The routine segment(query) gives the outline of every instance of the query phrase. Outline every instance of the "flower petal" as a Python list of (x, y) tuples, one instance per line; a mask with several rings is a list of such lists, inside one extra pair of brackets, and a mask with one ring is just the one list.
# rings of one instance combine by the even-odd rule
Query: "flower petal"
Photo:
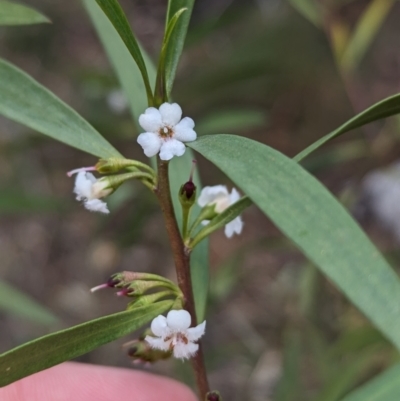
[(167, 331), (168, 331), (167, 318), (162, 315), (158, 316), (152, 320), (151, 326), (151, 330), (154, 335), (160, 337), (164, 337)]
[(163, 160), (169, 160), (173, 158), (175, 156), (182, 156), (185, 152), (186, 148), (184, 144), (181, 142), (175, 139), (171, 138), (164, 141), (161, 146), (160, 155), (160, 159)]
[(164, 103), (159, 107), (159, 111), (161, 115), (162, 121), (165, 125), (171, 126), (171, 127), (176, 125), (180, 121), (182, 114), (182, 110), (180, 106), (176, 103)]
[(167, 323), (169, 328), (174, 331), (185, 331), (190, 327), (191, 321), (191, 317), (189, 313), (185, 310), (171, 310), (167, 315)]
[(139, 135), (137, 139), (138, 144), (141, 145), (146, 156), (150, 157), (154, 156), (159, 152), (163, 142), (160, 137), (156, 134), (151, 132), (147, 132)]
[(88, 172), (86, 172), (85, 175), (86, 175), (86, 179), (88, 179), (92, 184), (96, 183), (97, 179), (96, 178), (92, 173)]
[(244, 225), (240, 215), (233, 220), (227, 224), (226, 223), (225, 230), (225, 234), (227, 238), (231, 238), (234, 234), (235, 233), (239, 235), (242, 232), (243, 226)]
[(77, 195), (76, 199), (79, 200), (87, 199), (91, 197), (91, 195), (92, 181), (90, 176), (94, 177), (92, 174), (88, 173), (82, 171), (77, 174), (75, 181), (75, 186), (73, 192)]
[(85, 208), (88, 210), (102, 213), (107, 214), (111, 213), (109, 211), (106, 203), (98, 199), (94, 199), (84, 202), (84, 204)]
[(195, 125), (193, 120), (189, 117), (185, 117), (175, 126), (174, 131), (175, 132), (174, 137), (176, 139), (183, 142), (190, 142), (196, 140), (197, 136), (196, 132), (193, 129)]
[(226, 186), (220, 185), (216, 185), (218, 186), (207, 186), (203, 188), (199, 197), (197, 201), (199, 206), (204, 207), (213, 203), (217, 198), (228, 197), (229, 193)]
[(233, 187), (230, 196), (229, 194), (230, 204), (232, 204), (238, 201), (240, 198), (241, 197), (238, 191), (234, 188)]
[(184, 359), (188, 359), (194, 355), (195, 355), (199, 348), (199, 346), (200, 345), (189, 342), (186, 344), (182, 342), (180, 342), (175, 345), (173, 350), (173, 354), (175, 358)]
[(204, 335), (206, 326), (206, 321), (203, 322), (195, 327), (189, 328), (186, 335), (188, 340), (192, 342), (194, 342)]
[(145, 110), (145, 113), (140, 115), (139, 119), (139, 123), (142, 128), (147, 131), (152, 132), (156, 132), (161, 128), (162, 124), (162, 118), (160, 113), (159, 110), (153, 107), (150, 107)]
[(164, 341), (163, 339), (159, 338), (155, 338), (150, 336), (146, 336), (145, 339), (153, 349), (157, 349), (165, 351), (168, 351), (170, 348), (171, 341)]

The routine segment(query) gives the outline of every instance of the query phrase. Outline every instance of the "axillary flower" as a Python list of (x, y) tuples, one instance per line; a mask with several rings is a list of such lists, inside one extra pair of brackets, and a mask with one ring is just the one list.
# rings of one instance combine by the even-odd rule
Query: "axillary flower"
[(168, 313), (166, 318), (162, 315), (157, 316), (151, 323), (151, 330), (154, 336), (147, 335), (145, 339), (152, 348), (164, 351), (172, 351), (175, 358), (184, 359), (188, 359), (195, 355), (199, 348), (199, 345), (195, 343), (204, 335), (206, 323), (205, 321), (197, 326), (190, 328), (191, 322), (191, 315), (185, 310), (173, 310)]
[(70, 175), (76, 172), (77, 174), (75, 182), (74, 192), (78, 201), (83, 201), (85, 208), (91, 211), (107, 214), (109, 213), (109, 211), (106, 203), (100, 200), (100, 198), (107, 196), (115, 190), (110, 187), (107, 178), (96, 179), (94, 175), (86, 171), (77, 169), (77, 170), (69, 173)]
[[(226, 186), (220, 185), (216, 186), (207, 186), (203, 188), (200, 195), (198, 199), (198, 203), (200, 207), (213, 206), (214, 204), (214, 210), (217, 214), (221, 213), (229, 207), (240, 199), (240, 195), (238, 191), (233, 187), (230, 194)], [(240, 234), (243, 228), (243, 222), (240, 216), (238, 216), (227, 224), (225, 226), (225, 234), (227, 238), (231, 238), (235, 233)], [(202, 224), (208, 224), (210, 220), (204, 220)]]
[(142, 147), (146, 156), (151, 157), (159, 153), (161, 160), (169, 160), (176, 156), (182, 156), (185, 152), (185, 147), (184, 142), (190, 142), (196, 140), (197, 134), (193, 129), (195, 125), (194, 121), (188, 117), (181, 119), (182, 115), (182, 108), (176, 103), (164, 103), (158, 109), (153, 107), (147, 108), (144, 113), (139, 116), (139, 123), (146, 132), (139, 135), (137, 141)]

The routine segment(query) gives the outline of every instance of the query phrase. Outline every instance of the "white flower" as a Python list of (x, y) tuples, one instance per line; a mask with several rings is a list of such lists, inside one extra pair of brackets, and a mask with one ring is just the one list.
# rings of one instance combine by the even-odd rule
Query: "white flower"
[(193, 129), (195, 125), (193, 120), (188, 117), (181, 119), (182, 115), (182, 108), (176, 103), (164, 103), (157, 109), (153, 107), (146, 108), (145, 113), (139, 116), (139, 123), (146, 132), (139, 135), (137, 141), (142, 147), (146, 156), (151, 157), (159, 153), (162, 160), (169, 160), (176, 156), (182, 156), (185, 151), (185, 146), (183, 142), (190, 142), (196, 140), (197, 134)]
[(204, 335), (206, 323), (205, 321), (197, 326), (190, 328), (191, 322), (191, 315), (185, 310), (171, 310), (166, 317), (160, 315), (153, 319), (151, 326), (151, 330), (154, 336), (146, 336), (145, 339), (152, 348), (167, 351), (172, 351), (175, 358), (188, 359), (197, 353), (199, 346), (196, 342)]
[[(236, 202), (240, 199), (240, 195), (236, 189), (232, 187), (232, 191), (230, 194), (226, 186), (220, 185), (215, 186), (208, 186), (203, 188), (200, 195), (198, 199), (198, 203), (200, 207), (215, 205), (215, 212), (220, 213)], [(243, 222), (240, 216), (238, 216), (227, 224), (226, 223), (225, 230), (225, 234), (227, 238), (231, 238), (234, 234), (234, 233), (239, 234), (241, 233), (243, 226)], [(208, 224), (210, 220), (205, 220), (201, 223)]]
[(83, 201), (86, 209), (97, 212), (108, 214), (109, 212), (107, 204), (99, 199), (108, 195), (113, 191), (112, 189), (107, 187), (108, 186), (107, 181), (102, 179), (98, 180), (94, 177), (94, 175), (85, 171), (78, 171), (75, 181), (74, 193), (77, 195), (76, 200)]

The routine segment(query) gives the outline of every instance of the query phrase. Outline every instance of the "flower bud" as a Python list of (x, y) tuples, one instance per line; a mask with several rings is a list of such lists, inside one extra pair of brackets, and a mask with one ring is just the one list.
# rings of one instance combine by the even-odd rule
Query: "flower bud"
[(116, 294), (119, 296), (124, 296), (133, 299), (127, 306), (128, 310), (143, 306), (152, 304), (163, 299), (168, 299), (174, 301), (174, 305), (178, 305), (181, 309), (182, 307), (183, 294), (177, 285), (171, 281), (161, 276), (149, 273), (124, 271), (124, 272), (114, 274), (109, 278), (107, 282), (91, 289), (92, 292), (106, 288), (115, 288), (119, 290)]
[(91, 292), (95, 292), (101, 289), (109, 288), (113, 288), (117, 287), (120, 283), (122, 281), (118, 278), (118, 274), (115, 274), (108, 279), (106, 283), (102, 284), (92, 288), (91, 291)]
[(148, 291), (152, 289), (163, 287), (166, 287), (170, 289), (171, 289), (174, 293), (176, 285), (172, 286), (170, 284), (163, 281), (159, 281), (151, 280), (150, 281), (144, 280), (135, 280), (130, 283), (130, 284), (123, 288), (123, 290), (127, 290), (127, 295), (130, 296), (139, 296), (144, 294)]
[(188, 181), (180, 187), (179, 194), (179, 198), (181, 205), (185, 208), (189, 207), (189, 208), (195, 203), (196, 195), (196, 188), (195, 184), (191, 181)]
[(217, 391), (211, 391), (206, 394), (206, 398), (205, 401), (222, 401), (222, 398), (219, 392)]
[(125, 168), (134, 166), (135, 162), (131, 160), (122, 158), (109, 158), (107, 159), (101, 159), (96, 163), (95, 167), (98, 172), (102, 174), (109, 174), (116, 173)]
[(149, 362), (151, 363), (171, 357), (172, 353), (171, 351), (166, 351), (156, 350), (150, 347), (150, 345), (145, 341), (143, 335), (138, 339), (124, 344), (124, 347), (127, 348), (127, 355), (135, 361), (139, 361), (144, 363)]
[(183, 308), (183, 295), (178, 295), (170, 290), (160, 291), (150, 294), (141, 295), (137, 296), (131, 295), (132, 300), (127, 307), (127, 311), (138, 307), (145, 306), (156, 303), (161, 300), (170, 299), (175, 299), (172, 307), (178, 307)]
[(98, 179), (92, 186), (92, 197), (96, 199), (99, 199), (105, 197), (109, 195), (117, 189), (119, 185), (113, 188), (112, 185), (112, 181), (107, 178), (109, 177), (105, 177)]
[(196, 187), (194, 183), (193, 182), (193, 176), (197, 161), (193, 159), (192, 163), (192, 167), (189, 178), (189, 181), (188, 181), (180, 187), (179, 194), (179, 199), (182, 206), (185, 210), (185, 208), (190, 209), (194, 203), (196, 198)]

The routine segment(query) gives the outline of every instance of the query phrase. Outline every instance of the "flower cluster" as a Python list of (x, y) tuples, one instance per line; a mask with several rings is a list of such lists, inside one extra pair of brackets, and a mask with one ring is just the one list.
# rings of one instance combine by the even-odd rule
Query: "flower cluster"
[[(215, 212), (219, 214), (225, 210), (240, 199), (240, 195), (234, 187), (230, 194), (226, 186), (220, 185), (216, 186), (208, 186), (204, 187), (198, 199), (198, 203), (200, 207), (203, 207), (215, 205)], [(240, 234), (242, 230), (243, 226), (243, 222), (240, 216), (238, 216), (227, 224), (226, 223), (225, 230), (225, 234), (227, 238), (231, 238), (235, 233)], [(209, 223), (209, 220), (204, 220), (203, 223), (205, 225)]]
[(191, 315), (185, 310), (171, 310), (167, 315), (167, 317), (160, 315), (154, 319), (151, 324), (151, 330), (154, 336), (147, 335), (145, 339), (153, 349), (156, 349), (164, 351), (172, 351), (175, 358), (184, 359), (188, 359), (195, 355), (198, 350), (199, 346), (196, 342), (204, 335), (206, 323), (205, 321), (197, 326), (190, 328), (191, 322)]
[(146, 132), (139, 135), (137, 141), (142, 147), (146, 156), (150, 157), (154, 156), (158, 153), (161, 160), (169, 160), (176, 156), (182, 156), (185, 151), (185, 147), (184, 142), (190, 142), (196, 140), (197, 134), (193, 129), (195, 125), (193, 120), (188, 117), (182, 119), (182, 108), (176, 103), (164, 103), (157, 109), (153, 107), (147, 108), (144, 114), (140, 115), (139, 119), (139, 123)]
[[(197, 134), (193, 129), (195, 125), (192, 119), (188, 117), (182, 118), (182, 108), (176, 103), (163, 103), (159, 108), (149, 107), (139, 118), (139, 123), (147, 131), (139, 135), (137, 141), (142, 147), (148, 157), (154, 156), (158, 153), (161, 160), (169, 160), (176, 156), (182, 156), (186, 150), (184, 142), (196, 141)], [(88, 171), (96, 170), (102, 173), (109, 173), (109, 160), (102, 160), (95, 166), (82, 168), (71, 171), (67, 175), (77, 174), (75, 182), (74, 192), (77, 200), (83, 201), (85, 208), (92, 211), (108, 214), (109, 210), (106, 203), (100, 199), (112, 193), (120, 184), (116, 185), (111, 183), (110, 178), (105, 177), (98, 179)], [(203, 225), (208, 224), (212, 218), (221, 213), (240, 199), (240, 195), (234, 187), (230, 194), (227, 187), (222, 185), (208, 186), (203, 189), (197, 201), (200, 207), (208, 209), (210, 215), (204, 215)], [(195, 192), (196, 188), (192, 181), (193, 167), (190, 179), (180, 190), (180, 200), (183, 206), (190, 209), (195, 200)], [(235, 234), (240, 234), (243, 227), (243, 222), (240, 215), (225, 225), (225, 234), (229, 239)], [(111, 167), (119, 169), (128, 166), (127, 162), (137, 164), (137, 161), (125, 161), (122, 165), (120, 160), (116, 160), (120, 163), (112, 162)]]

